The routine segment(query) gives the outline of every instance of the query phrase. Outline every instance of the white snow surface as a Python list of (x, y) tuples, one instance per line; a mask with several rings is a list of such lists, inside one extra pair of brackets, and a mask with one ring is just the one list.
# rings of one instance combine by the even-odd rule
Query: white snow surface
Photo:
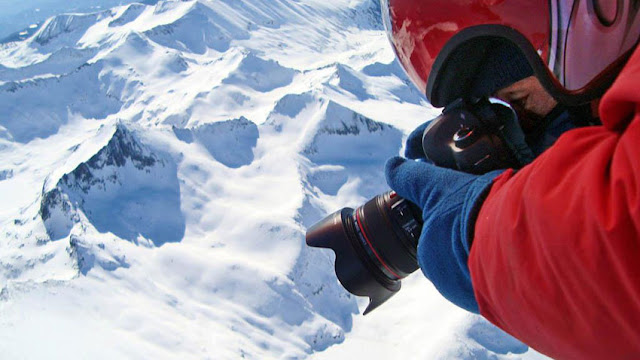
[[(239, 359), (389, 359), (540, 359), (544, 358), (480, 318), (469, 314), (444, 300), (419, 272), (406, 279), (400, 293), (365, 318), (360, 314), (368, 301), (349, 295), (334, 277), (332, 251), (308, 248), (304, 242), (305, 228), (343, 206), (357, 207), (386, 188), (382, 169), (386, 158), (400, 153), (405, 136), (416, 126), (439, 113), (413, 88), (397, 63), (380, 23), (376, 0), (238, 0), (156, 1), (126, 4), (114, 1), (68, 2), (55, 1), (21, 2), (2, 1), (7, 10), (0, 22), (14, 13), (24, 17), (34, 31), (0, 45), (0, 265), (0, 357), (10, 359)], [(18, 31), (8, 21), (2, 31)], [(56, 16), (39, 19), (45, 10)]]

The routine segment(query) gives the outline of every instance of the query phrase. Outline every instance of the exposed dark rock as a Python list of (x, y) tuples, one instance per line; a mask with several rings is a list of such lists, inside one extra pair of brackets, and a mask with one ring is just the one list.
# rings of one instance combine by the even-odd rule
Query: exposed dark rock
[(71, 208), (70, 204), (66, 201), (63, 200), (61, 191), (57, 188), (43, 194), (43, 197), (41, 201), (40, 211), (39, 212), (44, 222), (51, 217), (52, 209), (60, 207), (64, 212), (70, 212)]
[(180, 191), (175, 164), (167, 158), (162, 158), (140, 143), (133, 133), (120, 123), (109, 142), (87, 161), (79, 164), (74, 170), (62, 176), (55, 188), (43, 194), (40, 206), (40, 214), (51, 239), (61, 239), (69, 236), (74, 226), (83, 217), (78, 214), (82, 212), (88, 221), (100, 232), (109, 232), (129, 241), (137, 242), (140, 236), (150, 240), (158, 246), (166, 242), (180, 241), (184, 235), (185, 223), (180, 208)]
[(114, 183), (119, 180), (115, 177), (110, 177), (104, 178), (94, 176), (93, 172), (104, 168), (108, 166), (124, 167), (129, 160), (136, 169), (140, 170), (154, 166), (159, 160), (164, 165), (157, 157), (147, 150), (144, 149), (127, 129), (123, 125), (118, 124), (115, 132), (108, 144), (86, 162), (81, 164), (72, 172), (63, 176), (61, 182), (69, 188), (80, 188), (85, 194), (91, 188), (99, 184), (103, 184), (105, 180)]

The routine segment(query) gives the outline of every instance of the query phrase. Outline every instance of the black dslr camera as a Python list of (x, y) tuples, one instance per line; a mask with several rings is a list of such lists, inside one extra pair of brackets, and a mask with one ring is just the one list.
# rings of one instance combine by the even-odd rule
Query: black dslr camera
[[(335, 272), (340, 282), (346, 290), (355, 295), (369, 297), (370, 301), (365, 311), (365, 315), (386, 301), (401, 288), (401, 279), (418, 269), (416, 254), (418, 242), (422, 228), (421, 208), (390, 191), (375, 197), (356, 209), (344, 208), (328, 216), (308, 229), (305, 242), (311, 247), (331, 248), (336, 253)], [(436, 165), (475, 174), (481, 174), (493, 170), (505, 168), (520, 168), (533, 160), (533, 155), (526, 144), (515, 113), (512, 108), (497, 100), (483, 98), (470, 101), (460, 99), (445, 108), (441, 115), (431, 121), (423, 133), (422, 144), (425, 157)]]

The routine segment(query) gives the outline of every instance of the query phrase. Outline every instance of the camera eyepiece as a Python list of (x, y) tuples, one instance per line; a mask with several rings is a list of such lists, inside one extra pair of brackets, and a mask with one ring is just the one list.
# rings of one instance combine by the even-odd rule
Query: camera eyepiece
[(336, 253), (335, 272), (344, 289), (355, 295), (369, 297), (370, 302), (363, 314), (367, 314), (395, 294), (401, 288), (401, 279), (418, 269), (416, 256), (417, 246), (422, 226), (422, 221), (419, 208), (399, 196), (394, 192), (390, 191), (375, 197), (356, 209), (344, 208), (330, 215), (314, 225), (307, 231), (306, 242), (308, 246), (332, 249)]

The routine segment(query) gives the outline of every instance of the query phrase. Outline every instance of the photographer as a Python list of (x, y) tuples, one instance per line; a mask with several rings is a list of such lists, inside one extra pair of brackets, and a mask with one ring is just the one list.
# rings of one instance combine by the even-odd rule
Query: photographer
[[(421, 208), (424, 222), (416, 253), (421, 270), (447, 299), (466, 309), (480, 314), (499, 327), (546, 355), (560, 359), (640, 359), (640, 50), (635, 51), (640, 31), (637, 1), (589, 0), (514, 1), (383, 0), (383, 14), (397, 56), (413, 82), (425, 93), (434, 106), (446, 106), (456, 99), (493, 95), (511, 104), (518, 114), (529, 147), (537, 158), (522, 169), (496, 170), (483, 175), (474, 175), (435, 166), (425, 160), (419, 145), (424, 126), (417, 129), (407, 140), (406, 156), (389, 159), (386, 169), (387, 181), (392, 189)], [(592, 117), (590, 108), (598, 110)]]

